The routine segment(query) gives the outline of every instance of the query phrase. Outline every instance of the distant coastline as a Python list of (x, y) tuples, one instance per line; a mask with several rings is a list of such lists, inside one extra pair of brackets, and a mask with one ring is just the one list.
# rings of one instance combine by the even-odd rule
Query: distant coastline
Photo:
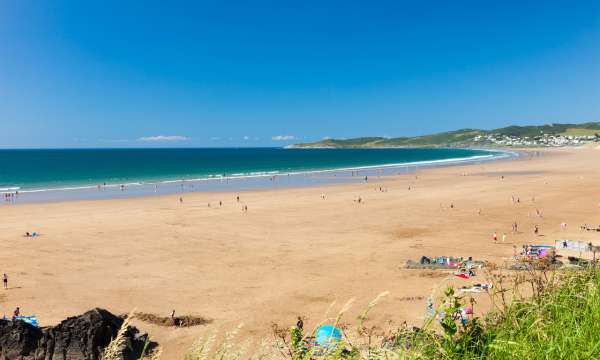
[(363, 137), (348, 139), (325, 139), (316, 142), (291, 145), (287, 148), (404, 148), (427, 147), (470, 148), (476, 147), (495, 148), (515, 147), (520, 148), (577, 146), (592, 143), (600, 143), (600, 122), (591, 122), (580, 124), (554, 124), (538, 126), (510, 126), (493, 130), (465, 129), (421, 136), (388, 138), (382, 137)]

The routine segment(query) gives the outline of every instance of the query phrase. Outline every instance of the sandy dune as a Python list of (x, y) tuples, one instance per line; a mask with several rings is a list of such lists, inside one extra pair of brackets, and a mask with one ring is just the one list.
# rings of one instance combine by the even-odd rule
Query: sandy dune
[[(540, 156), (527, 155), (518, 160), (425, 170), (372, 180), (367, 183), (244, 192), (238, 205), (234, 193), (208, 193), (186, 194), (182, 205), (176, 195), (124, 200), (108, 200), (0, 206), (0, 272), (8, 273), (11, 289), (0, 292), (1, 311), (9, 316), (17, 305), (26, 314), (37, 314), (42, 324), (51, 324), (99, 305), (117, 314), (132, 310), (167, 315), (174, 309), (180, 314), (195, 314), (214, 319), (213, 325), (171, 330), (138, 322), (140, 329), (147, 331), (164, 347), (164, 358), (179, 358), (192, 342), (212, 328), (229, 330), (241, 322), (245, 324), (243, 336), (254, 339), (269, 335), (271, 321), (290, 326), (298, 315), (308, 316), (307, 327), (320, 320), (333, 299), (340, 305), (353, 296), (357, 301), (346, 319), (351, 322), (373, 297), (386, 289), (392, 293), (373, 311), (373, 321), (392, 320), (420, 324), (425, 312), (425, 300), (444, 280), (431, 272), (400, 269), (407, 259), (417, 259), (422, 255), (469, 255), (501, 263), (524, 243), (553, 244), (555, 239), (564, 237), (600, 242), (600, 233), (580, 232), (580, 224), (600, 225), (600, 179), (599, 152), (593, 148), (547, 150)], [(492, 244), (492, 232), (507, 233), (507, 243)], [(42, 234), (39, 238), (23, 238), (24, 231), (36, 231)], [(544, 236), (533, 237), (533, 226), (538, 223)], [(521, 233), (511, 234), (511, 223), (517, 220)], [(559, 229), (561, 221), (570, 224), (566, 232)], [(535, 216), (536, 208), (543, 212), (543, 219)], [(512, 204), (511, 196), (521, 199), (519, 204)], [(248, 213), (241, 212), (241, 205), (248, 205)], [(360, 196), (363, 204), (352, 201)], [(380, 185), (389, 191), (378, 192)]]

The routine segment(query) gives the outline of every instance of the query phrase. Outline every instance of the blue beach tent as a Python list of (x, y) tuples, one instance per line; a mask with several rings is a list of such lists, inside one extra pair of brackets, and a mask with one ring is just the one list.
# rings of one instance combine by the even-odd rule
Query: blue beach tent
[(342, 333), (340, 329), (330, 325), (324, 325), (319, 328), (316, 333), (316, 343), (321, 346), (328, 347), (336, 344), (342, 340)]

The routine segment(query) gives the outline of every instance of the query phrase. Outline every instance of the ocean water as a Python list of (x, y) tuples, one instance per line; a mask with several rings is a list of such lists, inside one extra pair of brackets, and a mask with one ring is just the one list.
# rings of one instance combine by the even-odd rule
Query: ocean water
[[(254, 184), (259, 177), (272, 179), (281, 175), (309, 178), (331, 179), (331, 171), (342, 172), (351, 169), (361, 169), (365, 172), (384, 169), (411, 166), (420, 166), (489, 159), (503, 154), (483, 150), (406, 148), (398, 149), (297, 149), (271, 148), (191, 148), (187, 149), (82, 149), (0, 150), (0, 192), (12, 192), (17, 191), (21, 194), (45, 192), (70, 191), (78, 194), (87, 189), (115, 189), (119, 191), (139, 187), (136, 191), (130, 190), (127, 194), (139, 194), (166, 189), (170, 192), (180, 191), (211, 180), (218, 180), (211, 183), (229, 183), (227, 190), (235, 189), (235, 184)], [(203, 187), (197, 185), (196, 192)], [(291, 185), (295, 181), (287, 180)], [(55, 195), (53, 199), (61, 196)]]

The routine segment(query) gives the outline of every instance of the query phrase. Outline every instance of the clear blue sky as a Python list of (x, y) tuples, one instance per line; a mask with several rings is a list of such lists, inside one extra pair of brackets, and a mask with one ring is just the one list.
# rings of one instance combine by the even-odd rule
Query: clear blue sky
[(246, 146), (268, 146), (333, 137), (416, 135), (466, 127), (491, 128), (513, 124), (600, 121), (600, 1), (398, 1), (186, 1), (124, 1), (0, 0), (0, 147)]

